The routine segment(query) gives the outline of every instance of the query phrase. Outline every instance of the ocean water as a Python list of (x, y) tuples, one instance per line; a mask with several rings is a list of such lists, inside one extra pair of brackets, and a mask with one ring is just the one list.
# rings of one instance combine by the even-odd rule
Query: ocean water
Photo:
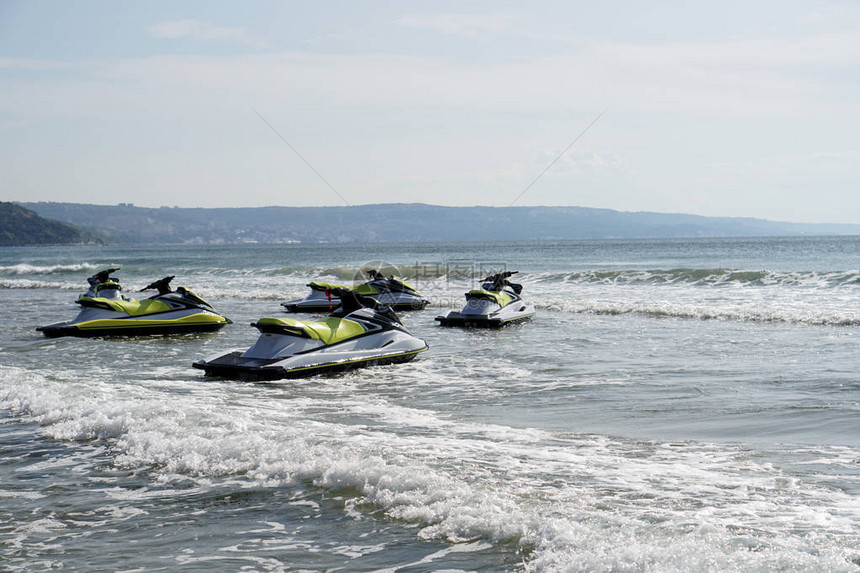
[[(860, 571), (860, 237), (433, 244), (18, 248), (0, 249), (0, 567), (5, 571), (528, 571)], [(263, 316), (281, 316), (280, 301), (303, 297), (309, 280), (352, 283), (359, 268), (395, 268), (434, 302), (423, 311), (400, 314), (406, 326), (432, 347), (412, 363), (359, 370), (343, 375), (261, 384), (208, 379), (190, 363), (217, 351), (248, 346), (257, 338), (249, 323)], [(215, 334), (105, 339), (44, 339), (34, 327), (72, 318), (87, 275), (114, 265), (128, 294), (169, 273), (235, 322)], [(479, 276), (501, 269), (518, 270), (524, 297), (538, 308), (535, 321), (497, 331), (447, 329), (432, 320), (442, 310), (459, 307)]]

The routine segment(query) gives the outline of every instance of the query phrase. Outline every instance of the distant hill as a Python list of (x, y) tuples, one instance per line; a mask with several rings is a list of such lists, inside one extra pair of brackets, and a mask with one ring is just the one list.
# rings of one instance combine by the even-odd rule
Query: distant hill
[(125, 204), (111, 206), (52, 202), (23, 204), (40, 215), (79, 226), (103, 237), (106, 242), (126, 244), (214, 244), (312, 242), (416, 242), (556, 239), (719, 237), (860, 234), (860, 225), (783, 223), (751, 218), (715, 218), (691, 215), (619, 211), (578, 207), (449, 207), (420, 204), (388, 204), (334, 207), (182, 208), (146, 208)]
[(33, 211), (14, 203), (6, 202), (0, 202), (0, 246), (56, 245), (69, 244), (100, 243), (101, 241), (91, 234), (70, 224), (44, 218)]

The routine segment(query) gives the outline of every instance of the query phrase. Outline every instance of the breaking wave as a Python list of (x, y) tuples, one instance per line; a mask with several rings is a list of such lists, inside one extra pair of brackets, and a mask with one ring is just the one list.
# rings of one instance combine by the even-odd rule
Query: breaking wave
[(0, 289), (48, 289), (77, 290), (82, 291), (87, 290), (78, 282), (74, 282), (66, 281), (62, 282), (25, 279), (6, 279), (0, 278)]
[(763, 304), (711, 304), (641, 300), (637, 301), (575, 300), (565, 300), (558, 299), (537, 301), (535, 308), (579, 314), (606, 315), (639, 315), (655, 318), (672, 318), (706, 320), (718, 320), (769, 323), (783, 323), (826, 326), (860, 326), (860, 313), (852, 307), (840, 309), (826, 309), (786, 305), (778, 306)]
[[(318, 401), (300, 396), (272, 402), (230, 391), (230, 385), (215, 387), (210, 392), (174, 393), (138, 386), (133, 394), (113, 383), (43, 377), (27, 370), (0, 368), (0, 408), (38, 425), (43, 436), (60, 441), (105, 442), (118, 469), (151, 469), (158, 484), (232, 478), (251, 483), (315, 488), (341, 495), (350, 512), (373, 511), (414, 528), (419, 539), (461, 543), (479, 540), (518, 548), (527, 571), (761, 569), (848, 570), (845, 551), (856, 537), (857, 508), (848, 493), (811, 482), (784, 479), (780, 468), (758, 463), (744, 449), (707, 444), (644, 442), (450, 420), (435, 413), (385, 402), (356, 400), (349, 392), (329, 395), (327, 406), (346, 417), (322, 418)], [(823, 447), (816, 457), (818, 464), (845, 452)]]
[(743, 270), (719, 268), (678, 268), (662, 270), (617, 270), (603, 271), (593, 270), (568, 273), (547, 273), (535, 275), (534, 280), (538, 282), (559, 282), (573, 284), (683, 284), (703, 286), (772, 286), (776, 285), (821, 287), (826, 288), (860, 285), (860, 271), (812, 272), (782, 272), (766, 270)]
[(64, 273), (71, 273), (83, 271), (89, 271), (97, 269), (98, 265), (88, 263), (68, 264), (50, 265), (44, 266), (21, 263), (13, 265), (4, 266), (0, 266), (0, 275), (48, 275)]

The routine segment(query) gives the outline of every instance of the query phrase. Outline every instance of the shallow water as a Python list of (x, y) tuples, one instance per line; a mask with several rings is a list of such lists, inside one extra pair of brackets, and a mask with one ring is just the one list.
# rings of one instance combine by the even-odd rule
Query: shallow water
[[(0, 318), (8, 327), (0, 343), (0, 556), (8, 569), (164, 570), (535, 571), (860, 571), (860, 378), (857, 374), (860, 278), (856, 265), (860, 238), (842, 238), (448, 244), (6, 249), (0, 255)], [(249, 323), (264, 315), (281, 316), (280, 301), (304, 296), (308, 280), (352, 282), (358, 266), (392, 264), (434, 302), (427, 310), (400, 314), (407, 327), (432, 347), (413, 363), (295, 381), (253, 384), (207, 379), (189, 364), (213, 352), (250, 345), (256, 337)], [(43, 339), (33, 328), (72, 317), (86, 276), (114, 265), (128, 293), (170, 273), (235, 321), (215, 334), (127, 339)], [(442, 310), (460, 306), (473, 278), (503, 267), (520, 271), (525, 297), (539, 308), (533, 322), (492, 332), (441, 328), (432, 319)]]

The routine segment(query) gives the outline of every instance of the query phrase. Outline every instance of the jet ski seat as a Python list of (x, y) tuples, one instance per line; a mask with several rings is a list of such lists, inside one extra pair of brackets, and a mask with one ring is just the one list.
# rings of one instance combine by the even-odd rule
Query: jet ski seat
[(467, 300), (470, 299), (478, 299), (483, 298), (488, 299), (503, 307), (511, 302), (512, 300), (511, 296), (504, 292), (489, 291), (481, 289), (470, 290), (466, 295)]
[(151, 299), (146, 299), (138, 301), (133, 299), (129, 300), (97, 297), (89, 297), (81, 296), (76, 302), (82, 306), (87, 307), (101, 308), (128, 314), (130, 316), (138, 316), (149, 315), (172, 310), (171, 306), (163, 301)]
[(262, 318), (253, 325), (262, 332), (287, 333), (321, 341), (326, 346), (364, 334), (368, 330), (360, 323), (349, 319), (334, 317), (330, 317), (322, 321), (301, 321), (289, 318)]
[(343, 285), (318, 282), (311, 282), (306, 285), (307, 286), (314, 290), (324, 291), (325, 290), (332, 290), (340, 288), (349, 288)]
[(371, 285), (367, 284), (362, 284), (357, 286), (353, 290), (358, 294), (366, 296), (380, 293), (379, 292), (379, 289)]

